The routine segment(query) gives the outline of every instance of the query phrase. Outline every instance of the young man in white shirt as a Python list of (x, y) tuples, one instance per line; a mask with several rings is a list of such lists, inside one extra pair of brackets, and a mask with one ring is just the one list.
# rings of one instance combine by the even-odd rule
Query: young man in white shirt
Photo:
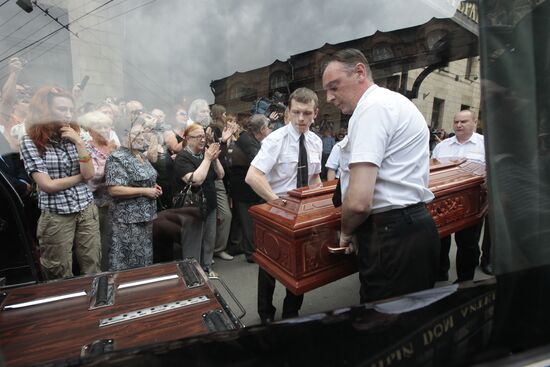
[[(321, 183), (320, 177), (321, 167), (322, 141), (318, 136), (309, 130), (318, 112), (318, 98), (314, 92), (306, 88), (299, 88), (293, 92), (289, 98), (289, 107), (291, 123), (274, 131), (264, 139), (260, 150), (252, 162), (245, 180), (259, 196), (268, 202), (277, 199), (296, 187), (317, 185)], [(275, 279), (260, 267), (258, 278), (258, 310), (262, 323), (267, 323), (273, 321), (276, 310), (272, 303), (273, 294), (275, 287)], [(283, 307), (282, 318), (296, 317), (303, 302), (303, 295), (296, 296), (287, 289)], [(301, 138), (307, 154), (307, 175), (299, 164)], [(302, 181), (301, 185), (298, 181)]]
[(348, 186), (343, 197), (340, 246), (352, 252), (357, 243), (361, 286), (360, 295), (361, 302), (367, 302), (401, 295), (433, 287), (438, 266), (440, 243), (436, 226), (425, 204), (435, 198), (428, 188), (429, 164), (429, 131), (422, 115), (410, 100), (399, 94), (377, 86), (374, 82), (365, 56), (357, 49), (345, 49), (330, 56), (323, 70), (322, 84), (327, 94), (327, 101), (333, 104), (345, 114), (351, 114), (348, 130), (349, 143), (342, 149), (349, 154), (349, 178), (341, 177), (342, 186)]

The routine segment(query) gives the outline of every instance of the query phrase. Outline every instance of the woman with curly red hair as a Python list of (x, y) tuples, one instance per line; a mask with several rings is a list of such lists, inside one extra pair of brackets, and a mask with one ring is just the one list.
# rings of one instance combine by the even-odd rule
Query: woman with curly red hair
[(93, 195), (85, 182), (94, 176), (94, 169), (91, 157), (84, 142), (80, 137), (78, 125), (73, 122), (74, 103), (71, 95), (58, 87), (41, 87), (30, 100), (29, 113), (25, 122), (27, 134), (21, 138), (21, 151), (27, 172), (37, 184), (39, 191), (38, 203), (42, 212), (38, 224), (37, 234), (40, 250), (40, 260), (42, 272), (47, 279), (52, 279), (72, 276), (72, 257), (73, 247), (82, 273), (90, 274), (101, 271), (99, 267), (101, 254), (97, 208), (93, 202)]

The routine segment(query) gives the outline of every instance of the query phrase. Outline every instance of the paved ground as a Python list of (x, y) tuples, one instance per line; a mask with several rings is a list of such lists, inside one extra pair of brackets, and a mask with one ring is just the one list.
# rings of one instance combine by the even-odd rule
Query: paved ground
[[(244, 307), (247, 313), (242, 320), (245, 325), (259, 324), (260, 320), (257, 311), (256, 299), (257, 295), (257, 283), (258, 265), (247, 263), (243, 254), (230, 261), (225, 261), (217, 258), (213, 268), (226, 283)], [(305, 315), (354, 305), (359, 303), (359, 282), (357, 273), (306, 293), (300, 315)], [(281, 284), (277, 283), (274, 298), (274, 305), (277, 309), (276, 320), (280, 320), (285, 290)], [(451, 268), (448, 282), (440, 282), (435, 286), (440, 286), (450, 284), (456, 280), (455, 263), (456, 246), (453, 241), (451, 249)], [(237, 314), (237, 309), (232, 303), (219, 284), (214, 281), (214, 284), (217, 288)], [(477, 268), (474, 281), (489, 278)]]

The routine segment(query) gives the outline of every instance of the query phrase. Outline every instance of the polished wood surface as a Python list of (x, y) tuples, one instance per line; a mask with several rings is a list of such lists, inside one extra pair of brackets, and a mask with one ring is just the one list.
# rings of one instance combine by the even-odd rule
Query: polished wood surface
[[(176, 262), (114, 273), (113, 279), (116, 287), (130, 282), (157, 277), (178, 274), (177, 278), (123, 289), (117, 289), (115, 297), (115, 305), (89, 310), (92, 276), (52, 282), (4, 291), (8, 294), (0, 312), (0, 347), (8, 366), (17, 366), (49, 362), (67, 358), (75, 358), (80, 355), (82, 347), (102, 339), (113, 339), (116, 350), (164, 341), (168, 341), (209, 332), (203, 320), (203, 314), (210, 310), (220, 310), (224, 313), (223, 307), (215, 296), (216, 291), (200, 267), (195, 266), (205, 281), (203, 285), (189, 290), (178, 272)], [(100, 320), (133, 311), (177, 301), (189, 299), (200, 296), (209, 297), (206, 302), (126, 321), (119, 324), (99, 327)], [(80, 297), (17, 309), (5, 308), (10, 305), (84, 290), (87, 294)]]
[[(331, 200), (337, 181), (328, 181), (318, 188), (301, 188), (289, 191), (287, 196), (269, 203), (254, 206), (249, 210), (254, 222), (254, 236), (256, 247), (254, 258), (256, 262), (293, 292), (298, 295), (353, 273), (357, 271), (353, 256), (330, 254), (327, 248), (331, 246), (337, 246), (341, 212), (339, 208), (334, 208)], [(482, 220), (487, 211), (487, 201), (484, 187), (485, 177), (485, 165), (457, 158), (453, 159), (431, 160), (430, 165), (429, 189), (434, 193), (435, 199), (427, 206), (434, 219), (441, 237), (445, 236), (475, 224)]]
[(430, 190), (434, 193), (435, 199), (431, 202), (427, 206), (437, 226), (441, 237), (449, 235), (461, 229), (469, 227), (481, 221), (487, 213), (488, 207), (485, 186), (485, 166), (479, 163), (458, 161), (453, 166), (448, 166), (450, 161), (446, 160), (441, 162), (444, 168), (439, 167), (439, 161), (432, 162), (429, 184)]

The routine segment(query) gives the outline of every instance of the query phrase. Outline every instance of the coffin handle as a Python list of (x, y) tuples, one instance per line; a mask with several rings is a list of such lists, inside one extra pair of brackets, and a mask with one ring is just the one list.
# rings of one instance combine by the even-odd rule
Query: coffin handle
[(348, 253), (347, 250), (351, 247), (349, 246), (342, 247), (338, 246), (328, 246), (327, 249), (329, 253), (334, 254), (338, 254), (351, 255), (355, 253), (352, 251)]
[(220, 283), (227, 292), (232, 299), (240, 310), (242, 314), (237, 317), (241, 320), (246, 314), (246, 310), (238, 300), (234, 294), (223, 280), (218, 276), (209, 276), (209, 279), (219, 281)]
[(85, 345), (81, 348), (81, 358), (92, 357), (96, 357), (101, 355), (105, 353), (114, 351), (115, 344), (113, 339), (99, 339), (89, 344)]

